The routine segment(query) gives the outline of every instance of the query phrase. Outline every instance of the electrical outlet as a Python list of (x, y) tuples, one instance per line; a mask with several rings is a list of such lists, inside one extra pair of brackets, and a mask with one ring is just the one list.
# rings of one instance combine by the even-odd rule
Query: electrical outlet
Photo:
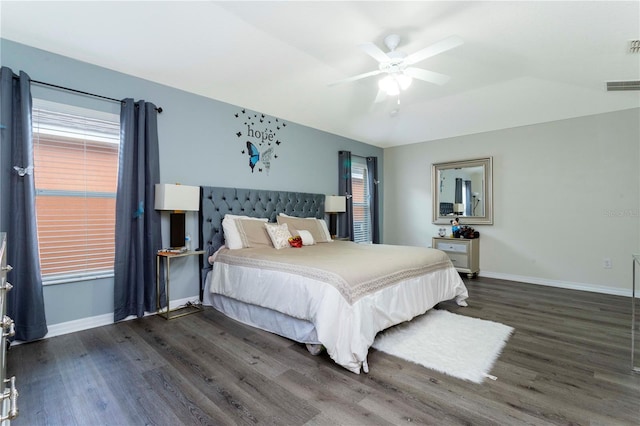
[(611, 269), (612, 267), (612, 262), (610, 258), (604, 258), (603, 261), (603, 268), (607, 269)]

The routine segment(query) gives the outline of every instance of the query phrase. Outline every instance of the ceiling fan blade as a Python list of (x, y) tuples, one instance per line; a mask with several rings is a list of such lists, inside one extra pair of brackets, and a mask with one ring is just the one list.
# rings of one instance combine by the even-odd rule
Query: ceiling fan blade
[(357, 80), (380, 74), (383, 71), (378, 70), (374, 70), (376, 71), (373, 71), (357, 75), (344, 79), (330, 83), (327, 85), (331, 86)]
[(384, 52), (377, 46), (371, 42), (366, 42), (358, 45), (359, 48), (379, 62), (388, 62), (390, 59), (385, 52)]
[(408, 65), (412, 65), (433, 56), (456, 47), (463, 44), (465, 42), (458, 36), (452, 36), (435, 43), (406, 57), (404, 63)]
[(446, 75), (418, 68), (410, 67), (404, 70), (405, 74), (411, 77), (432, 83), (442, 85), (449, 81), (450, 77)]

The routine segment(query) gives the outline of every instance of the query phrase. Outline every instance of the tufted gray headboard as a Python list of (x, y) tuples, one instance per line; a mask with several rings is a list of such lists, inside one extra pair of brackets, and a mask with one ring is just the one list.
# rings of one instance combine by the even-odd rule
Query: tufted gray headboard
[[(224, 237), (222, 227), (222, 221), (225, 214), (243, 215), (255, 217), (268, 218), (270, 222), (275, 222), (278, 214), (283, 213), (293, 216), (324, 218), (324, 209), (325, 195), (308, 193), (234, 188), (214, 187), (202, 186), (201, 190), (199, 220), (200, 228), (200, 244), (206, 252), (208, 257), (224, 244)], [(208, 266), (208, 262), (203, 263)]]

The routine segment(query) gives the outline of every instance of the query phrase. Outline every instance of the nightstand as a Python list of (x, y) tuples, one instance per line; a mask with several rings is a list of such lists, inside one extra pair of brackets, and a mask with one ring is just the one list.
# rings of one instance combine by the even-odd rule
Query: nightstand
[(157, 305), (157, 309), (160, 310), (160, 272), (162, 260), (164, 259), (164, 265), (165, 286), (167, 305), (167, 309), (163, 316), (168, 320), (202, 311), (202, 307), (201, 304), (193, 304), (173, 309), (169, 309), (170, 297), (170, 265), (172, 260), (178, 258), (184, 258), (188, 256), (200, 256), (204, 254), (205, 250), (197, 250), (195, 251), (187, 251), (179, 253), (163, 252), (158, 252), (156, 259), (157, 277), (156, 275)]
[(470, 279), (479, 273), (479, 239), (452, 238), (442, 237), (433, 237), (432, 242), (432, 247), (444, 251), (451, 260), (455, 268), (460, 272), (466, 273)]

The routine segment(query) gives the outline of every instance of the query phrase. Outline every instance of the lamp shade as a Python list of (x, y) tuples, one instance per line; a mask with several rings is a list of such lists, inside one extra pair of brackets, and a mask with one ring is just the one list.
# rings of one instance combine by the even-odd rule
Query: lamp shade
[(192, 186), (168, 184), (155, 184), (155, 209), (158, 210), (185, 211), (199, 211), (199, 206), (200, 188), (196, 186)]
[(455, 203), (453, 209), (455, 214), (460, 214), (464, 212), (464, 204), (462, 203)]
[(325, 196), (325, 213), (337, 213), (346, 212), (346, 196)]

